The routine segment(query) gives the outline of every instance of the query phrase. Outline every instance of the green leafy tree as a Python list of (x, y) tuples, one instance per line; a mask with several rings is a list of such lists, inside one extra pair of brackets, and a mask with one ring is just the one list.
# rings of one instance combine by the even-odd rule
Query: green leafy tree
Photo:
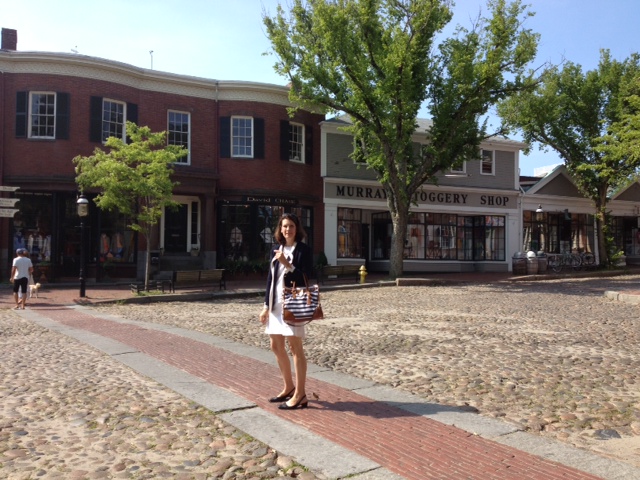
[(551, 69), (544, 74), (538, 88), (532, 92), (523, 92), (506, 100), (499, 105), (498, 112), (507, 128), (521, 130), (526, 142), (539, 145), (541, 149), (553, 149), (560, 155), (583, 195), (594, 202), (599, 261), (603, 265), (609, 265), (612, 248), (611, 238), (607, 233), (607, 204), (611, 191), (629, 180), (637, 171), (640, 161), (638, 153), (638, 82), (640, 71), (639, 57), (636, 53), (623, 61), (617, 61), (611, 58), (609, 51), (603, 49), (597, 69), (584, 73), (580, 65), (568, 62), (561, 68)]
[[(452, 37), (444, 40), (436, 47), (436, 37), (452, 17), (449, 0), (294, 0), (288, 13), (280, 5), (274, 18), (264, 14), (263, 18), (277, 61), (274, 69), (291, 81), (290, 98), (295, 105), (311, 108), (321, 106), (329, 113), (347, 113), (353, 124), (348, 128), (356, 140), (355, 159), (364, 161), (376, 174), (387, 195), (393, 226), (393, 235), (390, 258), (390, 275), (395, 278), (403, 273), (403, 247), (409, 212), (414, 195), (423, 184), (436, 181), (436, 173), (470, 158), (479, 158), (479, 143), (487, 136), (486, 124), (478, 121), (496, 102), (523, 88), (530, 88), (532, 79), (523, 69), (536, 55), (538, 36), (522, 27), (522, 22), (529, 14), (519, 1), (508, 3), (503, 0), (489, 1), (490, 17), (480, 17), (471, 29), (458, 28)], [(416, 131), (418, 110), (426, 104), (432, 116), (433, 125), (428, 134), (430, 143), (416, 153), (412, 138)]]
[(140, 126), (127, 121), (126, 130), (130, 144), (117, 137), (109, 137), (105, 145), (109, 151), (96, 148), (92, 156), (77, 156), (73, 160), (76, 165), (76, 181), (81, 190), (94, 189), (100, 191), (94, 200), (99, 208), (110, 211), (117, 211), (133, 221), (129, 227), (145, 236), (147, 248), (145, 275), (145, 289), (148, 289), (150, 270), (151, 231), (161, 217), (165, 207), (174, 208), (178, 205), (172, 199), (172, 192), (177, 183), (172, 181), (173, 164), (189, 153), (182, 147), (171, 145), (167, 146), (165, 132), (153, 133), (148, 127)]

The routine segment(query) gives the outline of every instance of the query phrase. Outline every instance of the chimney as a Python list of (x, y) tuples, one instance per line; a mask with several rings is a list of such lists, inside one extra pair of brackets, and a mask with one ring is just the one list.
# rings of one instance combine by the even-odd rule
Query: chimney
[(1, 35), (2, 36), (0, 49), (5, 50), (17, 51), (17, 30), (14, 29), (2, 28)]

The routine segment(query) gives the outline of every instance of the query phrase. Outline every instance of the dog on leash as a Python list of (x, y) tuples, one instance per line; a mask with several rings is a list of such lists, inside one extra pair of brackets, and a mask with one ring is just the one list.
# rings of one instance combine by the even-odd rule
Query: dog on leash
[(29, 298), (34, 298), (32, 297), (38, 298), (38, 292), (41, 286), (41, 284), (40, 283), (36, 283), (34, 284), (30, 284), (29, 287)]

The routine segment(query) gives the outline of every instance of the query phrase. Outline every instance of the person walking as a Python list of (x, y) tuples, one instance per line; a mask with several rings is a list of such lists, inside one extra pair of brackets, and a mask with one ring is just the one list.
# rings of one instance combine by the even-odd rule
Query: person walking
[[(305, 326), (291, 326), (283, 321), (282, 293), (285, 286), (290, 287), (294, 284), (304, 285), (304, 276), (310, 277), (313, 272), (313, 255), (310, 247), (302, 242), (306, 234), (297, 216), (291, 213), (286, 213), (281, 216), (274, 237), (280, 247), (272, 251), (265, 295), (264, 307), (259, 316), (261, 323), (266, 326), (265, 331), (270, 337), (270, 345), (283, 378), (283, 388), (279, 394), (268, 400), (273, 403), (281, 403), (278, 409), (289, 410), (308, 407), (308, 402), (305, 390), (307, 363), (303, 347), (303, 342), (305, 335)], [(295, 372), (295, 383), (292, 375), (291, 364), (286, 348), (287, 342), (292, 355)]]
[[(27, 255), (27, 249), (21, 248), (16, 251), (17, 256), (13, 261), (12, 268), (10, 276), (10, 280), (13, 284), (13, 293), (16, 304), (15, 309), (25, 309), (27, 296), (27, 286), (34, 269), (31, 260)], [(18, 292), (22, 293), (20, 299)]]

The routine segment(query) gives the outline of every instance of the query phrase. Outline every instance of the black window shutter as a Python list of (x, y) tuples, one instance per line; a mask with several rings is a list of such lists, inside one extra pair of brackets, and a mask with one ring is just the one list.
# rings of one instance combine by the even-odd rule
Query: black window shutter
[(254, 118), (253, 122), (254, 122), (254, 158), (259, 159), (265, 159), (265, 136), (264, 119), (258, 118)]
[(285, 120), (280, 120), (280, 159), (287, 161), (289, 160), (289, 152), (290, 122)]
[(130, 121), (138, 125), (138, 105), (133, 103), (127, 103), (127, 110), (126, 121)]
[(305, 164), (313, 164), (313, 127), (306, 124), (304, 128), (305, 132)]
[(219, 140), (220, 144), (219, 146), (220, 158), (231, 158), (231, 121), (230, 117), (220, 117), (219, 134)]
[(70, 115), (70, 93), (62, 93), (58, 92), (56, 95), (56, 123), (55, 138), (61, 140), (69, 140)]
[[(125, 134), (126, 132), (126, 121), (134, 123), (138, 126), (138, 108), (137, 104), (127, 103), (126, 111), (125, 126)], [(127, 133), (125, 136), (125, 142), (128, 144), (132, 144), (132, 139)]]
[(27, 113), (28, 107), (28, 92), (23, 91), (16, 93), (16, 115), (15, 134), (16, 138), (25, 138), (27, 135), (27, 125), (28, 117)]
[(102, 143), (102, 121), (103, 99), (102, 97), (92, 96), (90, 99), (90, 141)]

